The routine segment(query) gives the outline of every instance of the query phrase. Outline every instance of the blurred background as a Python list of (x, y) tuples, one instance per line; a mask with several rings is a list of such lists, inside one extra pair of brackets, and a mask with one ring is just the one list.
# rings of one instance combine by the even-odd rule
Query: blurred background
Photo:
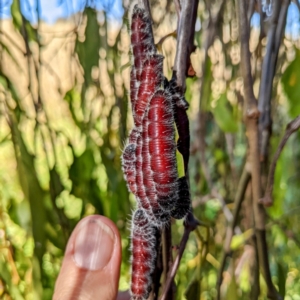
[[(38, 0), (0, 0), (0, 299), (51, 299), (55, 281), (59, 271), (68, 237), (79, 220), (89, 214), (102, 214), (113, 220), (121, 232), (123, 252), (119, 290), (128, 290), (130, 281), (129, 225), (131, 213), (135, 206), (135, 199), (128, 193), (121, 169), (120, 157), (129, 132), (133, 125), (129, 97), (130, 51), (130, 15), (133, 5), (129, 0)], [(195, 38), (196, 49), (191, 57), (196, 76), (187, 79), (186, 99), (190, 104), (189, 113), (191, 137), (190, 182), (195, 217), (207, 224), (209, 228), (201, 227), (191, 234), (176, 277), (177, 299), (215, 299), (217, 292), (217, 278), (224, 249), (225, 233), (232, 219), (236, 189), (245, 164), (248, 148), (243, 121), (243, 82), (239, 71), (240, 53), (235, 3), (231, 0), (199, 1)], [(276, 168), (273, 206), (267, 209), (267, 238), (272, 279), (284, 299), (300, 299), (300, 135), (298, 131), (290, 139), (281, 155)], [(300, 114), (300, 96), (299, 3), (288, 1), (287, 15), (283, 30), (283, 39), (280, 45), (272, 91), (272, 132), (265, 160), (268, 165), (290, 120)], [(266, 299), (266, 286), (263, 278), (255, 278), (256, 257), (253, 239), (253, 225), (250, 182), (247, 187), (234, 236), (230, 244), (230, 252), (224, 268), (221, 290), (223, 299), (251, 299), (252, 288), (255, 281), (260, 283), (261, 299)], [(164, 75), (170, 79), (176, 50), (177, 13), (173, 1), (169, 0), (151, 1), (155, 40), (158, 49), (164, 56)], [(273, 12), (274, 0), (252, 1), (250, 46), (254, 79), (254, 91), (258, 96), (263, 57), (266, 52), (266, 34)], [(183, 233), (182, 221), (175, 221), (172, 227), (173, 243), (178, 244)], [(178, 156), (178, 166), (182, 169), (182, 161)], [(263, 168), (263, 175), (267, 175), (268, 167)]]

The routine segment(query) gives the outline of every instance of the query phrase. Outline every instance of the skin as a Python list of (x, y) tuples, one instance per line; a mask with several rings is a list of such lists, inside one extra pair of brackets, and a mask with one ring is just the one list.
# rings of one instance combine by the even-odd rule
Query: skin
[[(80, 221), (75, 228), (68, 242), (66, 249), (65, 254), (60, 272), (56, 282), (53, 300), (57, 300), (61, 299), (68, 300), (89, 300), (93, 299), (112, 300), (130, 300), (129, 292), (118, 292), (118, 285), (120, 273), (121, 255), (121, 243), (119, 233), (114, 223), (106, 217), (94, 215), (85, 218)], [(89, 242), (93, 242), (99, 240), (100, 247), (96, 247), (96, 251), (93, 252), (93, 259), (89, 259)], [(80, 249), (84, 255), (79, 256), (76, 249)], [(98, 264), (94, 265), (97, 260)]]

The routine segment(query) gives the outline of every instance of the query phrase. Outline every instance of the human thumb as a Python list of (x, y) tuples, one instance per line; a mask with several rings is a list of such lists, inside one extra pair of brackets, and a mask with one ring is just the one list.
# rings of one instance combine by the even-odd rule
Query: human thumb
[(94, 215), (85, 218), (78, 223), (69, 240), (66, 250), (65, 255), (60, 273), (56, 282), (53, 299), (56, 300), (62, 299), (67, 300), (88, 300), (93, 299), (112, 300), (116, 299), (118, 288), (121, 258), (121, 248), (120, 237), (117, 229), (113, 222), (105, 217)]

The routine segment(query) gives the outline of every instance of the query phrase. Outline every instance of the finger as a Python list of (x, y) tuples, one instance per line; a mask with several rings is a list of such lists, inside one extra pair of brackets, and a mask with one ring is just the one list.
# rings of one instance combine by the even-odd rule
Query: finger
[(60, 299), (85, 300), (95, 299), (112, 300), (116, 299), (119, 278), (121, 258), (121, 246), (119, 233), (113, 222), (105, 217), (96, 215), (87, 217), (80, 221), (74, 230), (69, 240), (66, 250), (61, 270), (56, 283), (53, 299), (56, 300)]

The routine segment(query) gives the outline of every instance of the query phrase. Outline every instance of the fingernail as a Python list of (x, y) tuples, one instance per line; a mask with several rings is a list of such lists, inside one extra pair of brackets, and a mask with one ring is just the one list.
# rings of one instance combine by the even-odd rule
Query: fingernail
[(107, 265), (110, 260), (113, 251), (114, 241), (115, 236), (112, 230), (105, 224), (97, 220), (89, 220), (88, 223), (82, 225), (75, 239), (74, 248), (74, 259), (77, 265), (82, 268), (90, 270), (98, 270), (103, 268)]

